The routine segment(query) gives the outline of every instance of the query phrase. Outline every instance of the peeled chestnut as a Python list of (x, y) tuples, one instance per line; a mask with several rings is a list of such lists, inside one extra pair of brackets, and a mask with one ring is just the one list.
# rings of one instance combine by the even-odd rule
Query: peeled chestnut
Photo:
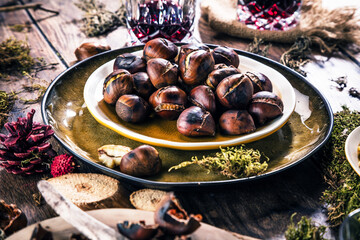
[(125, 94), (130, 94), (133, 90), (133, 80), (131, 75), (128, 71), (123, 69), (119, 69), (114, 71), (106, 77), (106, 78), (103, 85), (103, 89), (104, 101), (109, 104), (115, 104), (119, 97)]
[(134, 88), (137, 94), (145, 99), (148, 99), (149, 97), (155, 90), (154, 86), (153, 86), (147, 73), (145, 72), (138, 72), (133, 74), (132, 74), (134, 86)]
[(146, 63), (145, 59), (130, 53), (124, 53), (124, 54), (117, 56), (114, 63), (113, 68), (113, 70), (122, 69), (124, 69), (130, 72), (131, 73), (142, 72), (146, 71)]
[(199, 107), (195, 106), (191, 106), (183, 111), (180, 115), (177, 121), (177, 128), (180, 133), (186, 136), (192, 137), (205, 136), (215, 136), (215, 123), (211, 113)]
[(190, 85), (198, 85), (204, 83), (209, 73), (213, 70), (214, 66), (214, 60), (211, 53), (205, 50), (196, 50), (198, 51), (193, 51), (185, 55), (183, 55), (179, 61), (179, 69), (181, 78), (185, 84)]
[(242, 74), (234, 74), (222, 80), (218, 85), (216, 89), (216, 95), (220, 103), (225, 107), (229, 109), (245, 109), (253, 94), (253, 86), (251, 80), (246, 76)]
[(254, 93), (256, 93), (260, 91), (267, 91), (272, 92), (272, 84), (270, 80), (267, 76), (262, 73), (258, 72), (246, 72), (245, 75), (248, 76), (251, 81), (252, 81), (254, 89)]
[(178, 59), (180, 60), (183, 55), (186, 55), (191, 52), (199, 50), (204, 50), (210, 52), (210, 48), (204, 44), (200, 43), (189, 43), (191, 44), (182, 45), (180, 48), (179, 56)]
[(208, 76), (206, 80), (206, 85), (207, 85), (213, 89), (215, 89), (217, 86), (224, 78), (229, 76), (232, 75), (240, 73), (240, 71), (239, 69), (232, 66), (230, 66), (224, 65), (227, 66), (216, 70), (213, 70)]
[(149, 101), (153, 108), (156, 114), (163, 118), (167, 119), (172, 120), (176, 119), (185, 108), (187, 101), (187, 95), (183, 90), (176, 86), (168, 86), (159, 89), (150, 96)]
[(137, 223), (130, 223), (127, 221), (122, 222), (124, 223), (119, 223), (118, 222), (117, 227), (120, 233), (131, 240), (145, 240), (152, 239), (158, 232), (158, 226), (157, 224), (151, 225), (147, 225), (146, 226), (145, 221), (140, 221)]
[(237, 135), (250, 133), (256, 130), (256, 128), (253, 120), (250, 114), (245, 110), (228, 110), (222, 114), (219, 120), (219, 123), (220, 129), (223, 134), (230, 135)]
[(176, 45), (170, 41), (166, 39), (162, 38), (157, 38), (147, 42), (144, 47), (143, 54), (143, 55), (147, 61), (153, 58), (161, 58), (169, 60), (173, 60), (177, 55), (178, 53), (178, 49)]
[(120, 171), (126, 174), (139, 177), (142, 176), (149, 176), (154, 175), (160, 172), (162, 166), (162, 162), (159, 156), (158, 152), (154, 147), (147, 145), (141, 145), (123, 156), (120, 163)]
[(165, 59), (159, 58), (152, 58), (154, 59), (150, 59), (147, 63), (147, 72), (149, 76), (151, 82), (155, 88), (159, 89), (159, 88), (171, 85), (175, 85), (177, 83), (178, 75), (178, 70), (177, 65), (173, 64), (169, 61)]
[(212, 54), (215, 61), (215, 64), (223, 63), (227, 65), (232, 65), (237, 68), (238, 67), (240, 62), (238, 54), (232, 49), (224, 46), (220, 46), (213, 49)]
[(250, 102), (248, 107), (248, 111), (251, 115), (255, 121), (256, 125), (260, 126), (269, 121), (283, 114), (283, 103), (282, 101), (275, 93), (266, 91), (261, 91), (255, 94), (254, 94)]
[(127, 95), (122, 95), (117, 101), (115, 107), (116, 112), (119, 117), (124, 121), (134, 123), (138, 123), (144, 121), (148, 117), (150, 108), (149, 109), (149, 104), (142, 98), (136, 95), (130, 94), (125, 94)]
[(196, 106), (203, 108), (213, 114), (217, 113), (216, 112), (216, 105), (215, 96), (213, 92), (210, 87), (203, 85), (199, 85), (191, 90), (189, 96), (191, 102)]

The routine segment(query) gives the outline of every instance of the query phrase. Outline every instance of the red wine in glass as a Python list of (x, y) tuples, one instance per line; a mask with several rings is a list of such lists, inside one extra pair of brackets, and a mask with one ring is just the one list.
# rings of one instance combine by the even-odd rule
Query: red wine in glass
[(264, 30), (288, 30), (296, 26), (300, 18), (300, 14), (301, 0), (238, 0), (238, 7), (237, 11), (238, 15), (238, 20), (246, 24), (250, 28)]
[(127, 10), (127, 24), (131, 35), (134, 34), (138, 40), (144, 43), (152, 39), (160, 37), (165, 38), (173, 42), (179, 42), (185, 38), (190, 36), (194, 18), (194, 10), (189, 9), (184, 13), (183, 9), (176, 0), (150, 0), (146, 1), (136, 1), (138, 6), (131, 5), (137, 8), (137, 14), (131, 15)]

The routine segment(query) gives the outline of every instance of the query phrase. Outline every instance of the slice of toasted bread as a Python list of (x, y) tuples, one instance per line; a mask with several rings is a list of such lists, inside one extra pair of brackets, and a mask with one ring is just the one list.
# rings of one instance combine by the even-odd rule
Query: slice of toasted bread
[(166, 194), (166, 192), (164, 191), (152, 189), (142, 189), (132, 193), (130, 196), (130, 201), (135, 208), (137, 209), (149, 211), (155, 211), (158, 204), (161, 200)]

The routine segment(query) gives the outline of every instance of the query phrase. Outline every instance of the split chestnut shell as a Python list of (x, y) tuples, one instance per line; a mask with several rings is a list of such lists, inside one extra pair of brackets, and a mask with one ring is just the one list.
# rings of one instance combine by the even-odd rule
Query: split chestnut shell
[(232, 49), (224, 46), (218, 46), (220, 47), (216, 47), (212, 52), (213, 57), (215, 61), (215, 64), (223, 63), (229, 66), (231, 65), (237, 68), (238, 67), (240, 62), (238, 54)]
[(216, 114), (216, 106), (215, 95), (211, 89), (210, 87), (203, 85), (199, 85), (191, 90), (190, 93), (189, 97), (191, 102), (196, 106), (200, 107), (208, 111), (212, 114)]
[(145, 221), (140, 221), (137, 223), (130, 223), (127, 221), (122, 222), (124, 223), (118, 223), (117, 226), (119, 232), (131, 240), (145, 240), (152, 239), (158, 232), (158, 226), (157, 224), (151, 225), (147, 225), (146, 226)]
[(109, 104), (114, 105), (120, 96), (131, 93), (133, 90), (133, 79), (131, 75), (128, 71), (123, 69), (119, 69), (114, 71), (106, 77), (106, 78), (103, 85), (103, 89), (104, 101)]
[(145, 121), (148, 117), (150, 108), (148, 103), (142, 98), (136, 95), (132, 94), (125, 94), (127, 95), (123, 95), (117, 100), (115, 108), (117, 115), (124, 121), (132, 123), (137, 123)]
[(217, 85), (225, 78), (232, 75), (241, 73), (239, 69), (232, 66), (228, 66), (224, 65), (227, 67), (223, 67), (219, 69), (213, 70), (208, 76), (206, 80), (206, 85), (207, 85), (213, 89), (216, 89)]
[(254, 89), (254, 93), (256, 93), (260, 91), (267, 91), (272, 92), (272, 84), (270, 80), (267, 76), (262, 73), (258, 72), (246, 72), (245, 75), (249, 77), (253, 84)]
[(230, 135), (237, 135), (250, 133), (256, 130), (256, 128), (253, 120), (250, 114), (245, 110), (228, 110), (222, 114), (219, 120), (219, 123), (220, 129), (223, 134)]
[(147, 61), (153, 58), (161, 58), (169, 60), (173, 60), (177, 55), (178, 53), (178, 49), (176, 45), (170, 41), (166, 39), (162, 38), (157, 38), (147, 42), (144, 47), (143, 54), (143, 55)]
[(169, 61), (165, 59), (159, 58), (153, 58), (147, 62), (147, 72), (149, 76), (151, 82), (155, 88), (159, 89), (159, 88), (171, 85), (175, 85), (177, 83), (178, 77), (178, 70), (177, 65), (173, 64)]

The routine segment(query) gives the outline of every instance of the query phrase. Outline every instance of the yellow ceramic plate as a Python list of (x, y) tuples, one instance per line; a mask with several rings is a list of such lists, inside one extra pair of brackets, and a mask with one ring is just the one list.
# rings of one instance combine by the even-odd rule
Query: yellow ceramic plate
[[(176, 125), (176, 121), (169, 121), (158, 118), (151, 119), (145, 123), (139, 124), (130, 124), (123, 121), (117, 117), (114, 107), (107, 105), (103, 100), (103, 96), (102, 92), (104, 80), (112, 71), (114, 59), (102, 65), (91, 74), (86, 83), (84, 89), (84, 99), (89, 111), (98, 122), (108, 128), (128, 138), (144, 143), (158, 146), (184, 150), (197, 150), (216, 149), (220, 146), (231, 146), (254, 141), (261, 139), (275, 132), (279, 129), (287, 122), (295, 108), (295, 93), (293, 88), (284, 76), (277, 71), (253, 59), (243, 56), (239, 56), (240, 60), (240, 65), (239, 67), (242, 72), (249, 71), (257, 71), (262, 73), (269, 77), (273, 85), (273, 90), (282, 100), (284, 104), (284, 108), (283, 115), (267, 124), (266, 126), (259, 128), (254, 132), (249, 134), (236, 136), (225, 136), (217, 132), (215, 137), (195, 138), (186, 137), (177, 132)], [(141, 50), (133, 54), (142, 55)]]
[(358, 150), (357, 150), (360, 143), (360, 126), (359, 126), (350, 133), (346, 140), (345, 145), (345, 151), (346, 157), (348, 161), (357, 174), (360, 176), (360, 171), (358, 154)]

